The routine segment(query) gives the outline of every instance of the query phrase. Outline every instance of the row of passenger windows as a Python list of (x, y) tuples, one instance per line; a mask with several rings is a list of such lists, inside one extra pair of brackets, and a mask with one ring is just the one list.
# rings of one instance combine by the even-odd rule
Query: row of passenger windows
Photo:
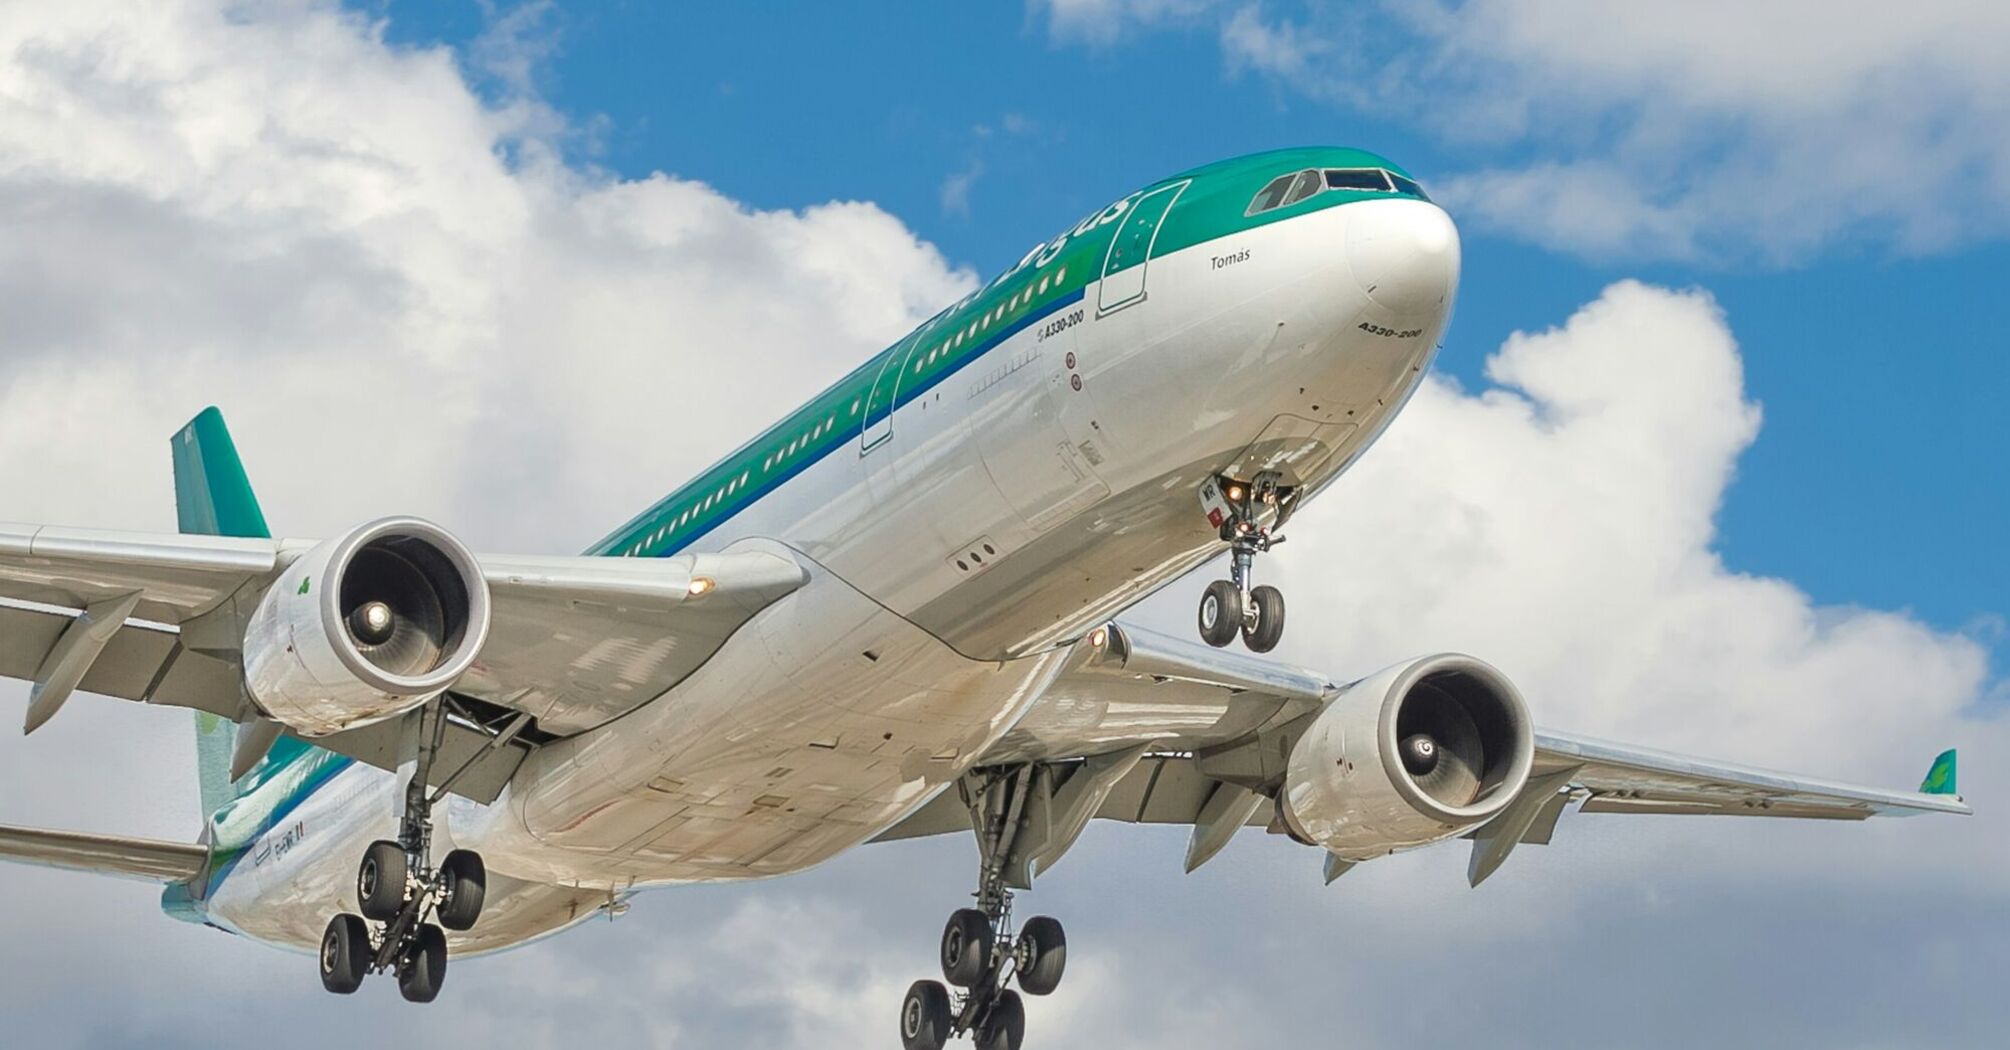
[(1265, 186), (1253, 199), (1245, 214), (1251, 215), (1298, 203), (1328, 189), (1339, 190), (1399, 193), (1429, 200), (1415, 181), (1385, 169), (1369, 168), (1365, 169), (1312, 169), (1280, 176)]
[[(691, 504), (651, 533), (629, 544), (622, 553), (627, 556), (637, 556), (661, 544), (664, 540), (677, 534), (683, 527), (746, 487), (754, 480), (754, 471), (749, 467), (710, 494)], [(763, 478), (793, 461), (815, 442), (833, 432), (838, 425), (839, 414), (833, 411), (823, 420), (781, 448), (769, 453), (762, 462), (760, 473)], [(854, 398), (846, 414), (847, 418), (856, 419), (862, 406), (861, 399)]]
[[(944, 356), (961, 348), (1052, 289), (1058, 290), (1065, 278), (1066, 268), (1062, 266), (1024, 288), (943, 340), (926, 353), (913, 355), (913, 372), (918, 373)], [(677, 534), (683, 527), (747, 485), (752, 477), (751, 468), (684, 510), (644, 537), (629, 544), (622, 553), (627, 556), (637, 556), (660, 545), (664, 540)], [(764, 477), (791, 462), (814, 443), (835, 430), (839, 416), (833, 411), (826, 419), (764, 458), (760, 471)], [(862, 400), (854, 398), (846, 415), (848, 420), (856, 420), (862, 408)]]
[(1007, 320), (1023, 306), (1029, 305), (1037, 298), (1047, 293), (1050, 287), (1058, 289), (1065, 276), (1066, 266), (1059, 266), (1052, 274), (1043, 276), (957, 331), (924, 354), (917, 352), (913, 354), (911, 372), (918, 374), (941, 358), (974, 341), (1002, 321)]

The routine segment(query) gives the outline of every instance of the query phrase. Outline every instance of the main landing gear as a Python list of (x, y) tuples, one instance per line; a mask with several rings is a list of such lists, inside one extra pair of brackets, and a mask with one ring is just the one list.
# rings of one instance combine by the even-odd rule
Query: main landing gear
[(1278, 532), (1291, 513), (1296, 490), (1280, 485), (1278, 472), (1264, 471), (1248, 483), (1219, 477), (1210, 479), (1201, 489), (1201, 501), (1210, 521), (1219, 528), (1221, 538), (1232, 545), (1231, 579), (1210, 582), (1201, 599), (1198, 612), (1199, 633), (1206, 643), (1222, 648), (1241, 636), (1246, 647), (1258, 653), (1271, 651), (1280, 641), (1285, 621), (1285, 604), (1281, 591), (1270, 585), (1251, 586), (1255, 556), (1285, 541)]
[(406, 789), (398, 839), (375, 841), (363, 854), (357, 873), (358, 914), (338, 913), (327, 926), (319, 955), (321, 979), (328, 992), (353, 994), (369, 972), (395, 972), (402, 997), (413, 1002), (431, 1002), (440, 992), (447, 966), (446, 930), (471, 930), (482, 911), (487, 876), (480, 854), (460, 848), (449, 852), (436, 869), (430, 866), (433, 806), (445, 793), (446, 784), (429, 794), (427, 787), (431, 765), (445, 735), (445, 712), (437, 701), (409, 717), (416, 719), (407, 729), (417, 741), (416, 764)]
[(1043, 916), (1031, 918), (1014, 934), (1011, 923), (1012, 885), (1030, 881), (1019, 841), (1033, 776), (1031, 767), (976, 771), (958, 787), (971, 810), (979, 841), (981, 868), (975, 906), (953, 912), (942, 934), (939, 959), (945, 981), (919, 980), (910, 987), (900, 1009), (900, 1033), (903, 1050), (940, 1050), (951, 1036), (969, 1033), (979, 1050), (1020, 1050), (1025, 1031), (1024, 995), (1045, 996), (1057, 990), (1066, 965), (1066, 937), (1059, 921)]

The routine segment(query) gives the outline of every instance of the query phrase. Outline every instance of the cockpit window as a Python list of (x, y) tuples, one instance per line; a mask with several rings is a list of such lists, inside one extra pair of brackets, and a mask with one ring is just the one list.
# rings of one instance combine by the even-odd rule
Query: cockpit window
[(1319, 172), (1309, 170), (1300, 173), (1294, 185), (1284, 201), (1285, 205), (1295, 204), (1312, 196), (1322, 189), (1322, 182)]
[(1244, 214), (1251, 215), (1299, 203), (1327, 189), (1357, 192), (1398, 193), (1428, 200), (1420, 186), (1413, 180), (1380, 168), (1307, 170), (1279, 176), (1266, 185), (1254, 198)]
[(1389, 192), (1391, 188), (1388, 173), (1378, 169), (1330, 169), (1325, 171), (1325, 181), (1327, 186), (1334, 189)]
[(1299, 173), (1293, 173), (1278, 177), (1265, 186), (1256, 196), (1245, 213), (1250, 215), (1280, 207)]

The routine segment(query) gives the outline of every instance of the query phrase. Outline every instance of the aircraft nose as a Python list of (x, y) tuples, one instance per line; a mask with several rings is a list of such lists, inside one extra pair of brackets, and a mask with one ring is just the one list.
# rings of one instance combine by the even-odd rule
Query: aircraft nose
[(1448, 304), (1459, 277), (1461, 253), (1457, 230), (1448, 215), (1432, 202), (1404, 199), (1358, 201), (1347, 206), (1346, 254), (1355, 278), (1372, 301), (1402, 317), (1441, 312)]

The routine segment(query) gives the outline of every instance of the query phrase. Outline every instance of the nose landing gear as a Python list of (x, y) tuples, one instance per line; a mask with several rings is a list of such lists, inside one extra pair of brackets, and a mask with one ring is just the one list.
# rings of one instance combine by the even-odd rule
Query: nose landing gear
[(1246, 647), (1258, 653), (1271, 651), (1280, 641), (1285, 621), (1285, 604), (1281, 592), (1271, 585), (1252, 586), (1254, 558), (1285, 541), (1279, 533), (1295, 502), (1295, 489), (1280, 485), (1278, 472), (1264, 471), (1247, 483), (1219, 477), (1209, 479), (1200, 490), (1202, 504), (1210, 522), (1218, 527), (1222, 539), (1232, 544), (1231, 579), (1211, 582), (1203, 594), (1198, 611), (1199, 634), (1210, 645), (1223, 648), (1240, 635)]
[(398, 839), (376, 841), (365, 851), (357, 872), (357, 904), (361, 915), (341, 913), (329, 921), (319, 955), (321, 979), (328, 992), (352, 994), (370, 972), (394, 972), (404, 999), (428, 1003), (438, 996), (447, 966), (446, 929), (464, 931), (472, 928), (481, 913), (486, 887), (485, 865), (478, 853), (460, 848), (449, 852), (436, 870), (430, 866), (433, 807), (445, 794), (454, 777), (429, 794), (427, 786), (432, 763), (444, 739), (446, 710), (437, 700), (412, 715), (409, 733), (416, 746), (412, 776), (407, 785)]

